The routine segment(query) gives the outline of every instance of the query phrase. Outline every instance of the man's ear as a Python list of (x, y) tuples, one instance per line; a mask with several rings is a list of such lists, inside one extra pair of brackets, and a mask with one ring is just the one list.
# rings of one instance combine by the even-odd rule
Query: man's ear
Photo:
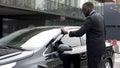
[(89, 8), (85, 8), (84, 13), (85, 17), (87, 17), (88, 16), (90, 12)]
[(86, 12), (89, 13), (90, 13), (91, 9), (90, 7), (86, 7)]

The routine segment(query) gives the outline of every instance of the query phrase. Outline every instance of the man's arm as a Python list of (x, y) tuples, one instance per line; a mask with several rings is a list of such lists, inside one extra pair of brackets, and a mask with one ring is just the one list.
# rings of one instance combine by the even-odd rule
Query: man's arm
[(85, 23), (79, 30), (75, 31), (70, 31), (69, 34), (70, 37), (79, 37), (83, 35), (88, 32), (91, 28), (93, 24), (92, 23), (91, 18), (90, 17), (86, 19)]

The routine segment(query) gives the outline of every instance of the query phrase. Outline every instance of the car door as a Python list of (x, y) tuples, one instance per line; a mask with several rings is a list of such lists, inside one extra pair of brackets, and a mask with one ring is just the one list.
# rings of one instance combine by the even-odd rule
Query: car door
[(58, 54), (58, 52), (54, 50), (52, 45), (51, 44), (47, 46), (45, 51), (44, 54), (45, 57), (47, 62), (47, 67), (50, 68), (62, 68), (62, 62), (59, 57)]
[[(81, 61), (82, 68), (86, 68), (87, 66), (87, 52), (86, 51), (88, 50), (84, 51), (85, 52), (81, 53), (81, 57), (82, 63)], [(86, 34), (84, 34), (81, 38), (80, 36), (81, 46), (82, 48), (86, 48)]]
[(81, 37), (69, 37), (69, 36), (67, 33), (61, 40), (63, 44), (66, 44), (71, 46), (73, 50), (71, 51), (65, 51), (64, 53), (74, 54), (78, 54), (76, 53), (80, 54), (81, 61), (81, 65), (82, 67), (81, 68), (87, 67), (86, 66), (87, 62), (86, 61), (87, 56), (86, 53), (86, 46), (85, 42), (86, 44), (85, 35)]

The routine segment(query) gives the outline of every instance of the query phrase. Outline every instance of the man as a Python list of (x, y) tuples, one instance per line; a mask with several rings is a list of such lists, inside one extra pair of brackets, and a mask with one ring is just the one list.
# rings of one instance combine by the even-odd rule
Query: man
[(104, 21), (103, 16), (102, 16), (99, 14), (95, 12), (93, 3), (89, 2), (87, 2), (83, 4), (82, 9), (83, 12), (86, 18), (84, 25), (79, 29), (80, 30), (68, 32), (67, 30), (63, 28), (61, 29), (63, 34), (69, 33), (69, 36), (72, 37), (79, 37), (85, 34), (86, 32), (86, 40), (87, 48), (88, 64), (88, 68), (101, 68), (100, 65), (101, 57), (102, 55), (105, 51), (105, 37), (104, 33), (105, 35), (104, 28), (105, 28), (104, 25)]

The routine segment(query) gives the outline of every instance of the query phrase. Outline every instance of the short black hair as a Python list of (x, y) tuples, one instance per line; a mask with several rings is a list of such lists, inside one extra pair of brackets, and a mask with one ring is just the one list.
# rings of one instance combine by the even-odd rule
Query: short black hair
[(82, 5), (88, 7), (93, 10), (94, 8), (94, 4), (91, 2), (86, 2)]

